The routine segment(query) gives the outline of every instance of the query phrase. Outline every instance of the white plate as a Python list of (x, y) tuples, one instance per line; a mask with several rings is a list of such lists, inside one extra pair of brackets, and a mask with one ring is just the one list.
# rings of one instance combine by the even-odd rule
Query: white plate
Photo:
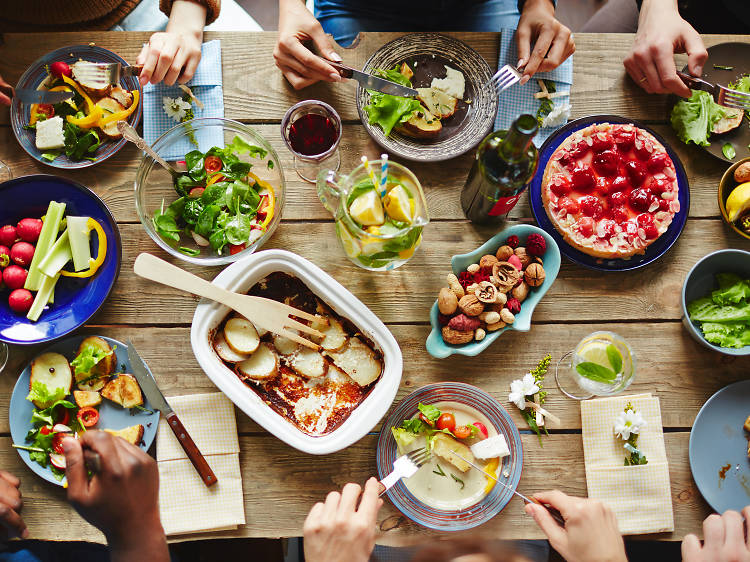
[(304, 433), (270, 407), (217, 357), (209, 338), (229, 312), (230, 308), (202, 298), (195, 310), (191, 331), (191, 344), (197, 360), (210, 379), (239, 408), (260, 425), (285, 443), (306, 453), (323, 455), (342, 450), (365, 436), (380, 420), (391, 406), (399, 386), (402, 373), (402, 355), (396, 340), (382, 322), (360, 301), (333, 278), (311, 262), (293, 253), (281, 250), (265, 250), (231, 264), (212, 281), (217, 285), (244, 295), (255, 283), (273, 272), (284, 272), (296, 276), (319, 298), (341, 316), (348, 319), (380, 349), (384, 359), (384, 368), (380, 378), (365, 399), (337, 429), (323, 436), (312, 436)]

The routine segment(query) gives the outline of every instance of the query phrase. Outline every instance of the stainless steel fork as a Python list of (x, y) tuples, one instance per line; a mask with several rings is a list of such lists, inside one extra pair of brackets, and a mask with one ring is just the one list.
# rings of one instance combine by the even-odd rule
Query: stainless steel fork
[(139, 75), (143, 67), (142, 65), (132, 65), (123, 67), (121, 63), (79, 63), (75, 64), (75, 77), (79, 82), (83, 82), (87, 84), (100, 84), (104, 85), (115, 84), (120, 84), (121, 77), (130, 77)]
[(393, 466), (394, 470), (379, 482), (385, 487), (380, 494), (381, 496), (396, 483), (403, 478), (409, 478), (415, 474), (420, 467), (422, 467), (429, 459), (431, 455), (430, 449), (426, 448), (416, 449), (396, 459)]
[(499, 94), (506, 89), (520, 81), (522, 74), (516, 67), (506, 64), (497, 71), (484, 86), (493, 85), (497, 94)]
[(710, 93), (718, 104), (727, 107), (750, 111), (750, 94), (742, 92), (719, 85), (708, 82), (700, 78), (694, 77), (680, 71), (676, 73), (688, 87), (692, 89), (701, 90)]

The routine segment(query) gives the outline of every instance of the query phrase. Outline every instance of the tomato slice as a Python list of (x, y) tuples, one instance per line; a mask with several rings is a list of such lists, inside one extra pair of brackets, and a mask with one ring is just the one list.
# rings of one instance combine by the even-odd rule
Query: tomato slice
[(204, 161), (204, 168), (208, 174), (217, 172), (221, 170), (223, 166), (221, 159), (217, 156), (207, 156)]
[(86, 428), (94, 427), (98, 422), (99, 418), (99, 411), (92, 407), (85, 407), (80, 409), (77, 414), (78, 421)]
[(230, 255), (234, 255), (242, 251), (246, 248), (246, 244), (239, 244), (237, 245), (230, 245)]
[(457, 426), (452, 432), (455, 436), (455, 437), (459, 439), (463, 439), (467, 438), (472, 434), (471, 430), (468, 426), (464, 425), (462, 426)]
[(42, 114), (49, 118), (53, 117), (55, 113), (53, 104), (38, 104), (35, 110), (37, 114)]
[(422, 413), (418, 414), (418, 418), (426, 424), (431, 427), (435, 427), (435, 422), (434, 422), (430, 420)]
[(40, 433), (43, 435), (49, 435), (51, 432), (52, 434), (52, 428), (49, 426), (44, 426), (40, 429)]
[(452, 433), (456, 425), (456, 421), (454, 415), (450, 413), (444, 413), (440, 415), (437, 421), (437, 428), (441, 430), (446, 429)]
[(70, 419), (70, 414), (68, 409), (62, 406), (58, 406), (54, 412), (54, 416), (55, 424), (69, 425)]
[(477, 427), (482, 435), (485, 439), (489, 437), (487, 427), (481, 422), (477, 421), (472, 424)]
[(54, 434), (52, 441), (52, 448), (55, 452), (60, 454), (64, 454), (62, 446), (62, 441), (65, 437), (71, 435), (64, 432), (60, 432)]

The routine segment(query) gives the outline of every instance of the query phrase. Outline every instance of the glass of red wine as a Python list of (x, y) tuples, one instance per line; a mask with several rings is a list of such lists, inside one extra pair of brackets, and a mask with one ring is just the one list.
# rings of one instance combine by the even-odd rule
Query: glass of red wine
[(340, 165), (339, 144), (341, 139), (342, 127), (340, 116), (330, 105), (318, 100), (305, 100), (294, 105), (286, 113), (282, 121), (281, 128), (282, 137), (294, 157), (295, 169), (301, 178), (311, 183), (315, 183), (319, 172), (323, 167), (337, 171)]

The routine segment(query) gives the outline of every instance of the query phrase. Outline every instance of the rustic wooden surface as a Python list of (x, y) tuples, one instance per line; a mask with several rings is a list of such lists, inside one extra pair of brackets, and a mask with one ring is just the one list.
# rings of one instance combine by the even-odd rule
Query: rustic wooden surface
[[(335, 276), (387, 323), (400, 345), (406, 361), (397, 400), (424, 384), (451, 379), (476, 384), (506, 404), (509, 383), (533, 366), (548, 351), (555, 361), (589, 331), (609, 328), (631, 341), (639, 362), (633, 393), (650, 391), (660, 397), (672, 482), (676, 530), (653, 538), (678, 541), (688, 532), (699, 532), (702, 519), (710, 512), (691, 479), (687, 451), (690, 427), (702, 403), (718, 389), (745, 376), (749, 361), (715, 354), (697, 345), (681, 326), (679, 296), (685, 273), (704, 254), (723, 247), (750, 249), (750, 243), (727, 230), (718, 217), (716, 186), (725, 165), (698, 149), (680, 144), (667, 123), (668, 97), (646, 95), (626, 77), (621, 62), (632, 40), (632, 36), (577, 34), (572, 95), (573, 117), (602, 113), (628, 116), (653, 125), (677, 151), (686, 169), (691, 187), (690, 219), (679, 242), (664, 258), (644, 270), (620, 275), (596, 273), (564, 262), (557, 280), (535, 311), (531, 332), (509, 332), (477, 358), (454, 356), (440, 362), (427, 354), (423, 343), (429, 331), (428, 310), (449, 268), (450, 255), (474, 249), (494, 233), (492, 229), (475, 227), (463, 219), (457, 197), (471, 163), (471, 155), (434, 165), (409, 164), (424, 185), (433, 224), (426, 229), (424, 244), (409, 264), (389, 274), (371, 274), (350, 264), (337, 244), (330, 218), (319, 202), (312, 186), (297, 179), (278, 131), (284, 111), (299, 99), (316, 98), (332, 103), (345, 121), (342, 144), (342, 170), (351, 169), (362, 153), (374, 158), (381, 152), (357, 121), (353, 84), (317, 85), (298, 93), (289, 88), (272, 62), (275, 33), (208, 33), (206, 39), (222, 38), (226, 117), (254, 125), (279, 152), (289, 185), (283, 221), (267, 247), (293, 249)], [(132, 272), (133, 259), (140, 251), (160, 252), (139, 224), (133, 201), (133, 182), (140, 155), (129, 145), (104, 165), (62, 174), (88, 186), (106, 201), (120, 225), (124, 248), (121, 274), (111, 298), (83, 331), (132, 340), (151, 366), (166, 396), (216, 390), (197, 364), (189, 345), (189, 330), (196, 299), (137, 279)], [(380, 420), (372, 433), (347, 450), (323, 458), (303, 454), (280, 442), (238, 411), (247, 524), (236, 531), (196, 535), (188, 538), (298, 536), (309, 506), (348, 481), (362, 481), (375, 472), (374, 451)], [(554, 485), (572, 494), (586, 495), (578, 403), (562, 397), (550, 376), (548, 405), (563, 421), (540, 449), (535, 435), (522, 435), (525, 458), (520, 490), (529, 494)], [(10, 447), (7, 415), (0, 416), (0, 467), (18, 474), (23, 482), (24, 514), (33, 538), (103, 540), (99, 532), (82, 520), (66, 503), (63, 491), (34, 476)], [(94, 42), (133, 60), (147, 34), (131, 33), (5, 34), (0, 45), (0, 74), (12, 84), (37, 57), (61, 45)], [(520, 502), (513, 500), (499, 516), (477, 530), (481, 535), (506, 538), (541, 538), (539, 530), (522, 512)], [(8, 125), (8, 111), (0, 111), (0, 159), (9, 164), (15, 176), (52, 171), (29, 158), (18, 146)], [(380, 542), (389, 543), (434, 535), (412, 524), (387, 502), (379, 516)], [(0, 413), (6, 412), (17, 373), (41, 348), (12, 348), (10, 364), (0, 377)], [(399, 33), (364, 34), (356, 48), (342, 51), (346, 63), (360, 67), (373, 51)], [(496, 67), (499, 38), (498, 34), (456, 33)], [(512, 214), (512, 221), (533, 221), (525, 195)], [(705, 36), (707, 46), (738, 37)], [(218, 270), (191, 267), (197, 274), (210, 279)], [(526, 429), (515, 407), (508, 408), (519, 426)]]

